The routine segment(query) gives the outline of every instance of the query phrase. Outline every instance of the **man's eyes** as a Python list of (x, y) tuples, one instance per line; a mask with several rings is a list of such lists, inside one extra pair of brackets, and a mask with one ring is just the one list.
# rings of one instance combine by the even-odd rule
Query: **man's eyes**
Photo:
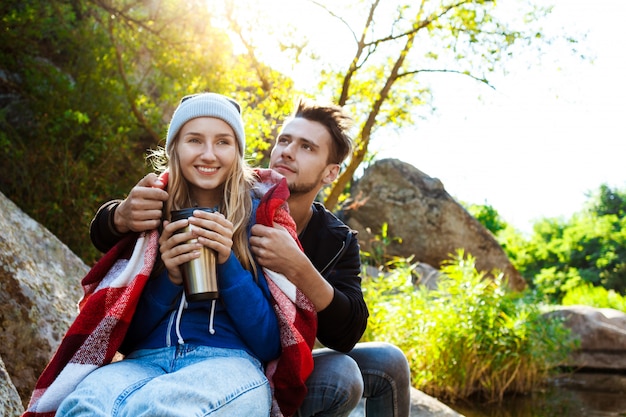
[[(285, 137), (278, 137), (277, 139), (277, 143), (283, 145), (288, 145), (292, 143), (292, 139)], [(314, 148), (310, 143), (304, 142), (299, 143), (299, 147), (305, 150), (310, 151), (314, 150)]]

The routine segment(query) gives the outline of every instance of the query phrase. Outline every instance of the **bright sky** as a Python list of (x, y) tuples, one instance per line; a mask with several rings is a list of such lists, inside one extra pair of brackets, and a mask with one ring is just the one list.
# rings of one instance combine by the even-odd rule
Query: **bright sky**
[[(414, 153), (407, 153), (407, 146), (399, 143), (381, 149), (380, 157), (394, 157), (410, 163), (430, 176), (439, 178), (449, 193), (459, 200), (479, 204), (488, 204), (495, 208), (505, 220), (523, 232), (531, 232), (533, 220), (545, 217), (570, 218), (571, 214), (582, 209), (588, 192), (596, 192), (602, 183), (622, 189), (626, 188), (626, 74), (626, 49), (621, 28), (626, 11), (626, 3), (621, 0), (601, 0), (591, 3), (587, 1), (558, 0), (550, 20), (556, 27), (565, 26), (575, 32), (588, 32), (585, 44), (596, 56), (593, 62), (547, 56), (542, 67), (531, 70), (510, 68), (511, 74), (494, 81), (495, 91), (464, 82), (451, 85), (452, 79), (433, 92), (438, 114), (419, 124), (412, 133), (419, 139)], [(553, 57), (561, 62), (550, 62)], [(476, 100), (481, 94), (483, 101)]]
[[(492, 205), (507, 222), (524, 232), (531, 232), (533, 221), (545, 217), (561, 217), (565, 219), (583, 208), (587, 193), (597, 191), (602, 183), (622, 189), (626, 188), (626, 137), (624, 124), (626, 117), (626, 49), (622, 31), (626, 5), (625, 0), (551, 0), (555, 7), (544, 27), (549, 34), (558, 34), (563, 27), (568, 35), (588, 35), (580, 47), (590, 52), (595, 59), (584, 61), (566, 53), (567, 46), (549, 49), (540, 66), (528, 69), (526, 61), (507, 65), (508, 75), (490, 79), (496, 91), (464, 78), (446, 75), (432, 87), (437, 112), (395, 138), (393, 131), (383, 143), (374, 141), (371, 149), (379, 151), (379, 157), (397, 158), (442, 181), (447, 191), (461, 202)], [(269, 29), (283, 20), (305, 27), (313, 26), (314, 41), (328, 54), (320, 59), (332, 59), (332, 54), (342, 62), (352, 56), (338, 44), (338, 36), (350, 41), (350, 36), (336, 20), (321, 22), (320, 11), (303, 0), (292, 2), (276, 0), (262, 4), (271, 16)], [(314, 70), (298, 68), (291, 76), (303, 83), (315, 81)], [(275, 64), (285, 57), (275, 52)], [(299, 23), (303, 15), (307, 21)]]

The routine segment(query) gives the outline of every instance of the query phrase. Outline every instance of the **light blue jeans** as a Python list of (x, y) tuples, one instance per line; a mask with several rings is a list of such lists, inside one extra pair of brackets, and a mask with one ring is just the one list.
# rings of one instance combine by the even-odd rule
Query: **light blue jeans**
[(97, 369), (87, 376), (61, 404), (55, 416), (82, 417), (122, 417), (157, 416), (161, 417), (220, 416), (268, 416), (271, 408), (271, 389), (260, 362), (244, 351), (200, 346), (181, 345), (173, 347), (136, 351), (122, 360)]
[(362, 397), (365, 398), (365, 413), (367, 417), (408, 417), (410, 412), (410, 371), (408, 362), (403, 352), (392, 344), (381, 342), (357, 343), (354, 349), (346, 355), (326, 348), (313, 350), (315, 368), (307, 381), (308, 393), (302, 405), (297, 413), (297, 417), (347, 417), (358, 404)]

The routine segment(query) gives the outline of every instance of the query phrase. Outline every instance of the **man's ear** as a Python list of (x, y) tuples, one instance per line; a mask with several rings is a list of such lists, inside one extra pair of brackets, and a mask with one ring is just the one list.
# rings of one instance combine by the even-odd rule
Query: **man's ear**
[(339, 176), (340, 170), (340, 165), (338, 164), (330, 164), (325, 168), (325, 172), (324, 175), (322, 179), (322, 182), (326, 185), (333, 183), (337, 178)]

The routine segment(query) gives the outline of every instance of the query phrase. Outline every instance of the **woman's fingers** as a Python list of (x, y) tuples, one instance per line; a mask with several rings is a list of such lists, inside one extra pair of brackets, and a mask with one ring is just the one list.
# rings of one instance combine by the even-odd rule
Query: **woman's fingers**
[(223, 214), (216, 212), (211, 213), (198, 210), (188, 219), (193, 233), (197, 238), (198, 242), (209, 248), (215, 250), (218, 256), (217, 262), (221, 264), (227, 260), (231, 253), (233, 242), (232, 240), (234, 227), (232, 223), (225, 218)]
[(175, 284), (179, 285), (182, 284), (182, 275), (180, 269), (180, 265), (200, 256), (201, 245), (192, 231), (188, 230), (183, 230), (188, 224), (188, 220), (185, 219), (174, 222), (164, 222), (164, 228), (159, 240), (161, 257), (168, 271), (170, 280)]

